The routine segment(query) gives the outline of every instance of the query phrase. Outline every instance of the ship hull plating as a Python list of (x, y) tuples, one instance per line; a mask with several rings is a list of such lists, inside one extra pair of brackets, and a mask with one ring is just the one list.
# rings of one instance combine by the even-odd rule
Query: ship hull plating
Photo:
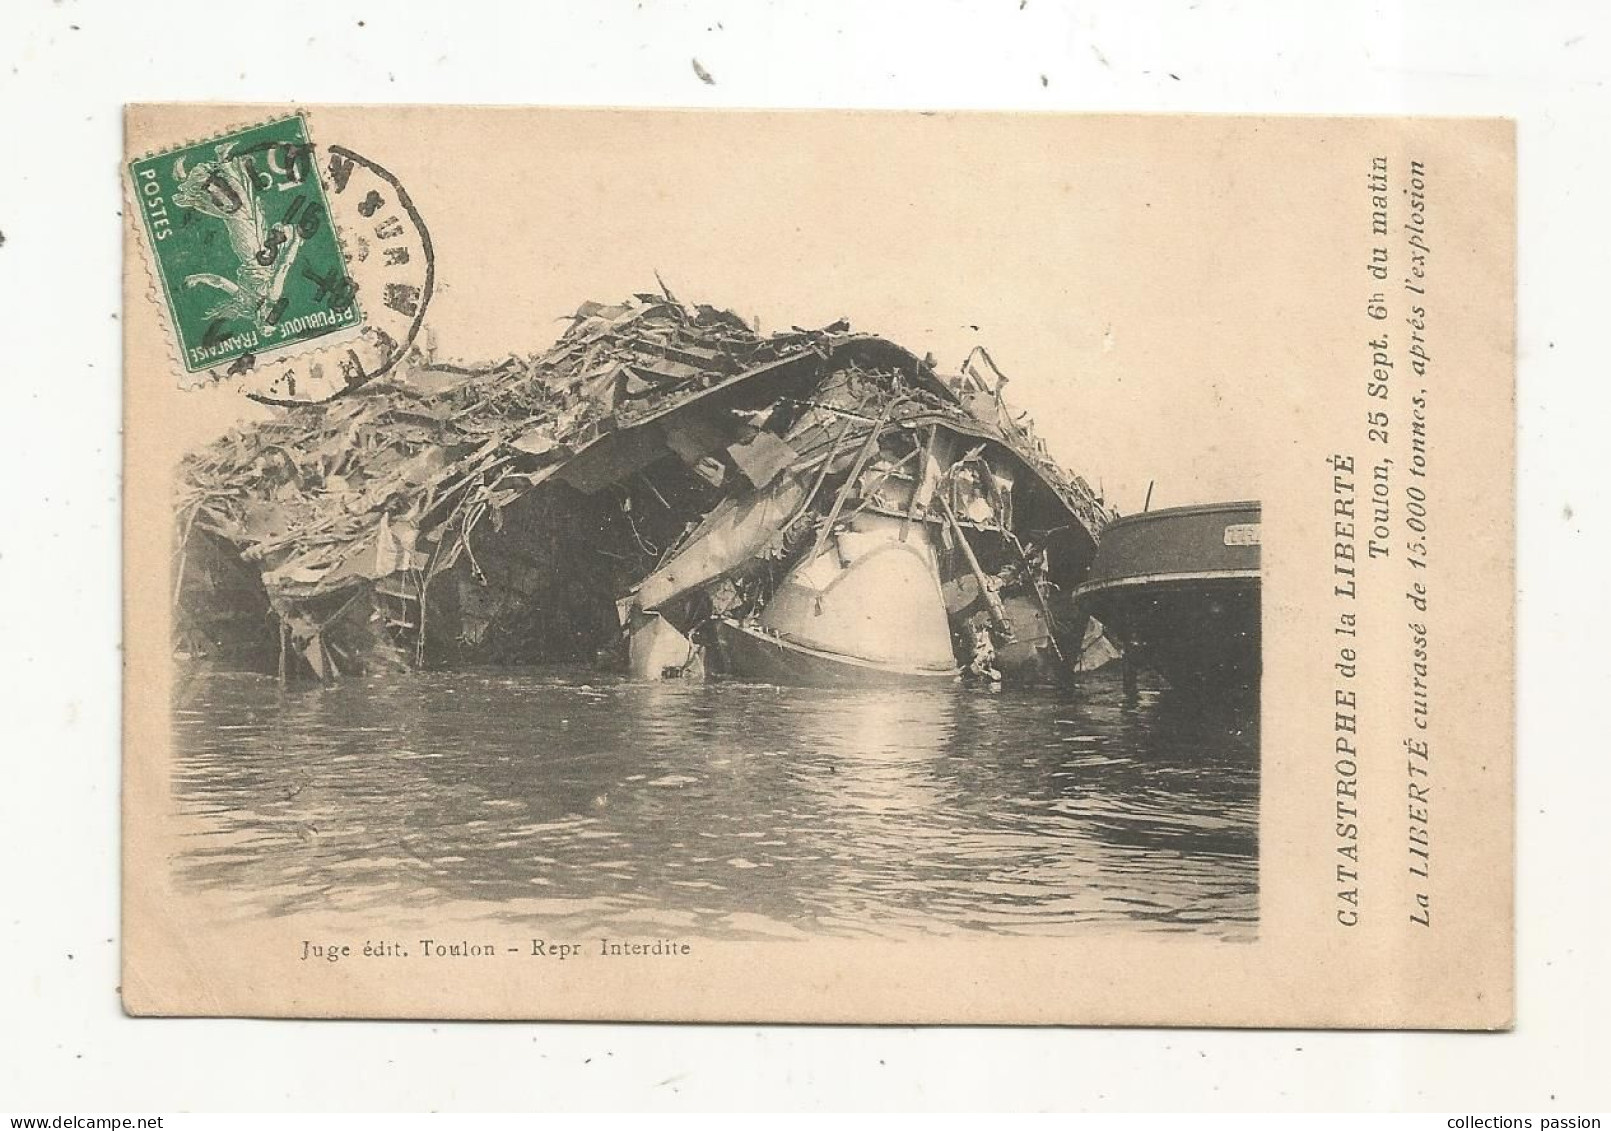
[(1076, 607), (1096, 618), (1120, 645), (1128, 663), (1156, 671), (1175, 687), (1256, 687), (1261, 671), (1260, 507), (1256, 501), (1177, 508), (1127, 517), (1111, 523), (1093, 562), (1090, 579), (1075, 591)]

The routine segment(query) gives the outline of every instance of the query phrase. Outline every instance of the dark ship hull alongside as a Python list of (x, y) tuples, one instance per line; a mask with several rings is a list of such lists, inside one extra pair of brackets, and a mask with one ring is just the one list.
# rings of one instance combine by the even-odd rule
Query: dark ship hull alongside
[(1087, 579), (1074, 592), (1076, 607), (1099, 620), (1123, 650), (1126, 663), (1152, 669), (1177, 688), (1256, 688), (1261, 672), (1260, 529), (1261, 508), (1258, 502), (1238, 502), (1166, 509), (1116, 519), (1107, 526)]

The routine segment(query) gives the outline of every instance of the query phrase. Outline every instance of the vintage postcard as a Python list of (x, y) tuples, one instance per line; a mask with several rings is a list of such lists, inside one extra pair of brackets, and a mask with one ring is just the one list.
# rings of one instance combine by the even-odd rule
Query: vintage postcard
[(202, 104), (129, 107), (124, 158), (126, 435), (125, 1006), (136, 1015), (1502, 1028), (1512, 1024), (1514, 129), (1498, 120), (727, 112)]

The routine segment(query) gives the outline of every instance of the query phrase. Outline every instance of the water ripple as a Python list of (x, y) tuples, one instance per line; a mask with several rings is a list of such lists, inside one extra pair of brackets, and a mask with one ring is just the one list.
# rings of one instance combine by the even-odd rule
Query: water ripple
[(190, 683), (176, 716), (175, 804), (188, 847), (176, 864), (187, 883), (234, 893), (251, 912), (272, 915), (479, 900), (491, 915), (528, 914), (538, 904), (571, 922), (620, 934), (634, 927), (765, 939), (837, 934), (1059, 933), (1116, 926), (1250, 938), (1257, 922), (1257, 706), (1196, 702), (1152, 688), (1127, 706), (1115, 678), (1092, 677), (1076, 692), (861, 692), (800, 690), (732, 683), (647, 685), (539, 671), (421, 673), (289, 692), (261, 676), (206, 672)]

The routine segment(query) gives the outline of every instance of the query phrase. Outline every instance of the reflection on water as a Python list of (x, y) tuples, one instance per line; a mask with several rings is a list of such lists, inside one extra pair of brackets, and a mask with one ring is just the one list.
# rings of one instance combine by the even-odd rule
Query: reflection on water
[(596, 676), (501, 670), (391, 676), (328, 688), (282, 690), (271, 678), (198, 672), (178, 697), (174, 795), (188, 849), (176, 862), (185, 883), (228, 892), (254, 914), (428, 907), (463, 900), (619, 933), (650, 929), (719, 936), (987, 931), (1043, 934), (1122, 926), (1252, 937), (1257, 917), (1257, 705), (1202, 704), (1152, 689), (1126, 707), (1116, 676), (1094, 675), (1076, 692), (933, 690), (906, 693), (811, 690), (730, 683), (629, 683)]

